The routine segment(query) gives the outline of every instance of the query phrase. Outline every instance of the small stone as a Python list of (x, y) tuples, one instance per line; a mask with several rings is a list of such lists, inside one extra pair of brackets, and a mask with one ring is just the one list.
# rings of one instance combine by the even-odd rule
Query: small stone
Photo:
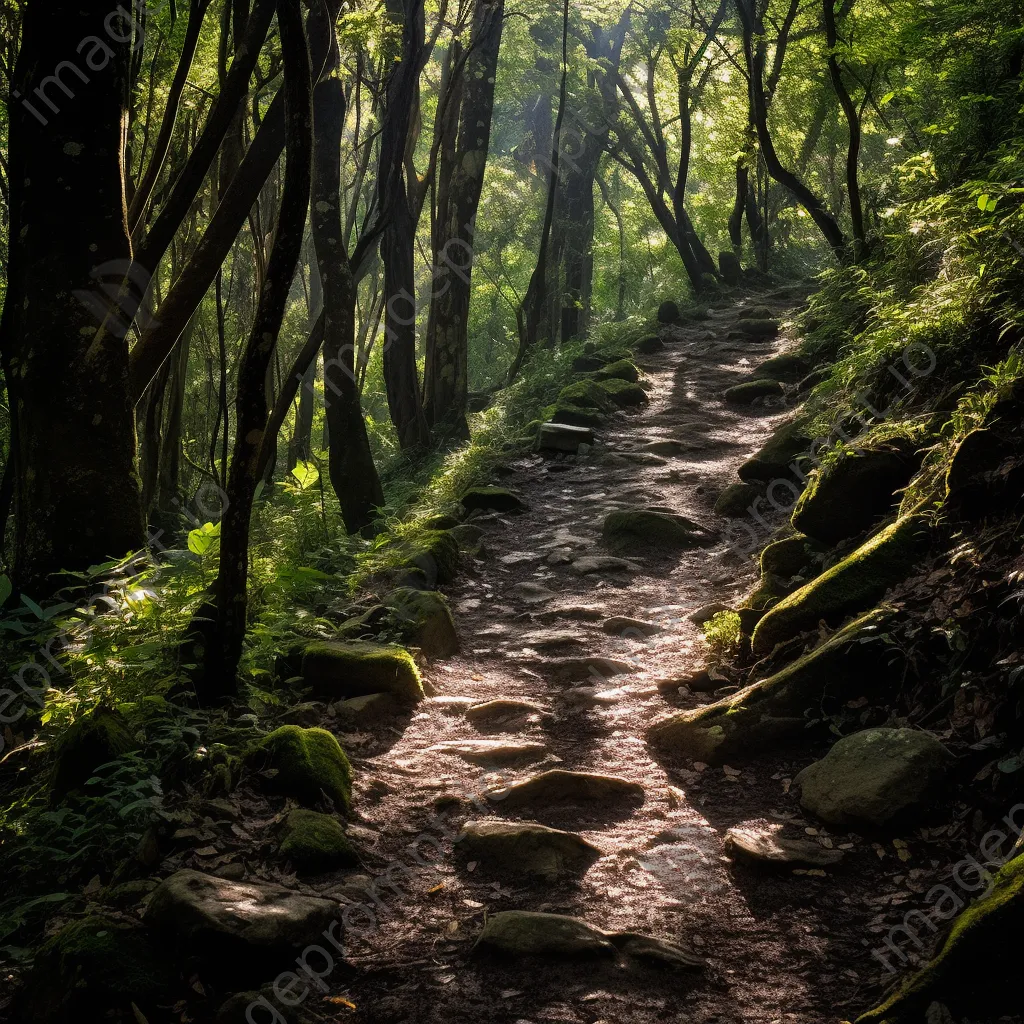
[(508, 742), (497, 740), (477, 739), (448, 741), (433, 745), (431, 750), (456, 756), (475, 764), (508, 764), (542, 760), (548, 754), (548, 749), (543, 743), (526, 741)]
[(785, 390), (782, 384), (770, 378), (765, 378), (748, 381), (734, 386), (724, 392), (723, 397), (726, 403), (736, 406), (748, 406), (757, 401), (772, 398), (781, 398), (785, 396)]
[(400, 713), (401, 707), (390, 694), (378, 693), (339, 701), (331, 707), (341, 718), (344, 724), (365, 728), (394, 717)]
[(712, 603), (694, 611), (689, 617), (689, 621), (699, 626), (710, 621), (717, 615), (723, 612), (730, 611), (729, 606), (721, 603)]
[(565, 875), (579, 874), (601, 855), (601, 851), (577, 834), (547, 827), (533, 822), (506, 822), (493, 819), (482, 821), (470, 821), (464, 826), (462, 835), (457, 840), (458, 847), (470, 858), (479, 861), (489, 868), (530, 875), (552, 882)]
[(595, 801), (610, 801), (626, 799), (643, 800), (644, 788), (637, 783), (613, 776), (553, 769), (512, 785), (506, 790), (487, 794), (489, 799), (505, 808), (516, 808), (538, 803), (542, 804), (573, 803)]
[(466, 511), (480, 510), (485, 511), (508, 512), (521, 511), (525, 507), (520, 497), (507, 488), (493, 487), (477, 487), (471, 488), (464, 493), (461, 499), (461, 504)]
[(828, 849), (817, 843), (805, 840), (785, 839), (754, 826), (737, 826), (728, 830), (723, 843), (724, 852), (735, 860), (768, 866), (825, 868), (837, 865), (844, 857), (842, 850)]
[(515, 956), (614, 956), (615, 948), (602, 931), (579, 919), (563, 915), (512, 910), (501, 912), (489, 916), (478, 940), (478, 946), (490, 947)]
[(654, 967), (680, 969), (691, 969), (703, 967), (706, 961), (687, 948), (672, 942), (636, 933), (623, 932), (609, 935), (610, 939), (622, 954), (633, 959)]
[(546, 609), (537, 616), (543, 621), (549, 621), (559, 619), (566, 619), (576, 621), (598, 621), (606, 615), (605, 607), (598, 605), (568, 605)]
[(561, 682), (575, 682), (591, 680), (603, 680), (616, 675), (634, 673), (635, 667), (628, 662), (601, 656), (571, 657), (549, 660), (537, 666), (554, 680)]
[(521, 638), (522, 645), (544, 652), (561, 650), (582, 646), (583, 641), (577, 632), (550, 630), (524, 634)]
[(662, 627), (654, 623), (624, 616), (617, 616), (605, 620), (602, 624), (602, 629), (606, 634), (635, 638), (647, 638), (662, 632)]
[(554, 599), (558, 594), (539, 584), (525, 582), (514, 585), (512, 589), (520, 600), (527, 605), (542, 605)]
[(578, 558), (572, 564), (573, 570), (580, 575), (590, 575), (598, 573), (631, 572), (642, 572), (644, 568), (634, 561), (612, 556), (597, 555)]
[(474, 725), (492, 728), (497, 725), (512, 721), (520, 721), (533, 715), (547, 714), (547, 709), (542, 705), (526, 701), (499, 699), (475, 705), (466, 709), (466, 718)]
[(692, 450), (693, 446), (678, 440), (670, 439), (650, 441), (644, 445), (642, 449), (645, 452), (660, 456), (680, 457)]

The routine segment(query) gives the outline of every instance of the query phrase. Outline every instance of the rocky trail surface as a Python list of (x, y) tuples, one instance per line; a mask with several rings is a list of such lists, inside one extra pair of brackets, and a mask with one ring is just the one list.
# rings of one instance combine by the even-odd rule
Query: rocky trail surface
[[(357, 823), (348, 831), (372, 858), (373, 900), (355, 898), (347, 918), (346, 967), (333, 972), (330, 987), (353, 1019), (377, 1022), (490, 1021), (527, 1022), (817, 1022), (852, 1018), (878, 988), (880, 967), (870, 958), (864, 925), (877, 911), (879, 856), (857, 837), (831, 836), (802, 817), (788, 783), (809, 760), (770, 759), (736, 768), (658, 761), (644, 737), (649, 724), (673, 709), (697, 707), (715, 698), (679, 685), (703, 664), (703, 640), (693, 612), (714, 604), (735, 607), (754, 580), (754, 565), (722, 540), (725, 521), (714, 513), (715, 500), (788, 412), (783, 404), (737, 407), (721, 396), (792, 339), (752, 341), (736, 327), (750, 301), (712, 311), (709, 321), (664, 330), (665, 349), (641, 359), (650, 401), (644, 412), (618, 414), (599, 431), (595, 447), (578, 458), (536, 454), (517, 459), (494, 481), (521, 496), (523, 509), (472, 516), (485, 556), (467, 562), (447, 592), (458, 624), (462, 653), (425, 673), (433, 694), (382, 747), (379, 732), (340, 736), (355, 764)], [(609, 515), (651, 508), (685, 517), (695, 542), (655, 546), (650, 535), (602, 535)], [(788, 294), (769, 300), (772, 315), (784, 318), (795, 302)]]

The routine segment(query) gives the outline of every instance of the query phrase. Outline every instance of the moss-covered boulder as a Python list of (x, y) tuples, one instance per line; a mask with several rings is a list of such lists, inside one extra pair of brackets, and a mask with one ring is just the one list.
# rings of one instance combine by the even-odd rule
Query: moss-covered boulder
[(833, 545), (862, 533), (886, 515), (896, 501), (896, 492), (907, 485), (919, 465), (911, 445), (894, 444), (871, 449), (843, 449), (827, 458), (819, 469), (812, 474), (808, 485), (795, 507), (792, 518), (793, 526), (803, 533), (826, 544)]
[(610, 549), (618, 552), (648, 550), (688, 550), (708, 543), (709, 536), (702, 527), (681, 515), (645, 509), (613, 511), (606, 518), (603, 525), (603, 539)]
[(891, 828), (920, 813), (929, 801), (937, 796), (954, 762), (954, 757), (934, 736), (916, 729), (876, 728), (861, 731), (840, 739), (824, 758), (810, 765), (796, 776), (793, 784), (801, 789), (801, 804), (804, 809), (830, 825), (842, 828), (878, 830)]
[(308, 729), (286, 724), (252, 744), (245, 754), (245, 763), (253, 771), (261, 773), (269, 790), (290, 797), (307, 806), (318, 805), (326, 794), (338, 808), (347, 811), (351, 805), (352, 768), (337, 739), (331, 733), (319, 728)]
[(602, 417), (599, 411), (559, 402), (545, 410), (544, 417), (546, 421), (558, 424), (591, 428), (598, 428), (602, 422)]
[(430, 658), (447, 658), (458, 652), (459, 644), (453, 617), (447, 601), (441, 594), (431, 591), (420, 591), (410, 588), (402, 588), (388, 595), (384, 603), (389, 612), (389, 625), (395, 629), (406, 643), (418, 648)]
[(785, 424), (777, 429), (761, 451), (742, 465), (738, 472), (740, 479), (746, 482), (769, 482), (779, 479), (786, 479), (796, 476), (792, 468), (794, 464), (799, 465), (809, 459), (812, 440), (807, 434), (802, 419)]
[[(988, 892), (960, 913), (935, 959), (913, 975), (878, 1007), (856, 1019), (858, 1024), (915, 1024), (926, 1019), (926, 1012), (934, 1002), (942, 1002), (957, 1018), (988, 1019), (1019, 1013), (1020, 936), (1024, 927), (1024, 854), (1012, 859), (996, 873)], [(908, 924), (929, 936), (942, 922), (954, 918), (965, 902), (952, 886), (943, 886), (936, 892), (929, 918), (908, 916)], [(896, 966), (896, 954), (887, 946), (878, 952)], [(897, 931), (896, 943), (905, 937), (903, 931)]]
[(919, 517), (908, 517), (889, 526), (829, 570), (779, 603), (760, 621), (752, 639), (752, 650), (756, 657), (767, 655), (776, 645), (787, 641), (806, 631), (815, 629), (820, 621), (836, 626), (847, 616), (861, 612), (878, 603), (889, 589), (906, 578), (926, 546), (926, 533)]
[(783, 387), (778, 381), (766, 378), (747, 381), (731, 387), (724, 392), (723, 397), (726, 403), (739, 407), (749, 406), (758, 401), (784, 398), (785, 392)]
[(770, 319), (745, 319), (738, 322), (739, 329), (746, 335), (753, 338), (764, 339), (774, 338), (778, 335), (780, 328), (778, 321)]
[(772, 573), (764, 573), (755, 588), (742, 603), (739, 611), (754, 611), (763, 612), (768, 610), (791, 592), (793, 588), (787, 585), (781, 577)]
[(784, 353), (773, 357), (763, 362), (756, 367), (753, 375), (758, 378), (765, 378), (782, 382), (795, 383), (805, 378), (812, 368), (812, 364), (807, 358), (796, 353)]
[(280, 854), (293, 865), (299, 874), (321, 873), (359, 865), (358, 853), (352, 845), (338, 819), (332, 816), (305, 809), (296, 809), (289, 814), (283, 826)]
[(357, 642), (344, 643), (317, 643), (306, 648), (302, 663), (302, 674), (313, 695), (324, 699), (333, 700), (362, 696), (375, 693), (389, 693), (408, 705), (417, 702), (424, 697), (420, 674), (409, 652), (399, 646)]
[(751, 509), (763, 494), (763, 489), (757, 485), (742, 483), (737, 483), (728, 486), (723, 490), (715, 504), (714, 510), (717, 515), (727, 518), (736, 519), (743, 518), (749, 514)]
[(666, 346), (663, 340), (656, 335), (650, 335), (639, 340), (634, 346), (635, 351), (644, 355), (651, 355), (659, 353), (665, 350)]
[(657, 317), (659, 323), (667, 325), (674, 324), (680, 321), (681, 315), (680, 309), (677, 303), (672, 300), (666, 300), (661, 303), (658, 310)]
[(772, 575), (785, 579), (804, 574), (814, 563), (813, 553), (805, 537), (799, 536), (784, 539), (768, 545), (762, 552), (760, 560), (762, 575)]
[(615, 379), (636, 383), (640, 380), (640, 371), (633, 362), (627, 359), (622, 359), (600, 369), (594, 373), (594, 380), (603, 381)]
[(117, 759), (139, 747), (124, 718), (119, 712), (101, 705), (72, 724), (55, 745), (55, 759), (51, 783), (51, 797), (56, 801), (83, 786), (95, 773), (96, 769)]
[(131, 1020), (132, 1002), (144, 1013), (154, 1013), (159, 1005), (173, 1001), (176, 977), (166, 958), (160, 955), (143, 931), (112, 918), (92, 916), (67, 924), (44, 944), (36, 954), (33, 969), (15, 1005), (14, 1020), (37, 1024), (77, 1024), (82, 1021), (104, 1020), (111, 1012)]
[(447, 530), (429, 530), (418, 535), (403, 544), (407, 564), (422, 571), (429, 586), (454, 581), (458, 571), (460, 554), (458, 540)]
[(630, 353), (625, 350), (600, 349), (592, 343), (587, 343), (583, 353), (573, 361), (572, 368), (575, 372), (582, 373), (594, 372), (619, 361), (629, 361)]
[(667, 752), (716, 765), (752, 757), (807, 734), (806, 710), (812, 709), (819, 717), (823, 706), (838, 708), (856, 696), (885, 688), (887, 679), (896, 678), (897, 668), (888, 668), (893, 652), (883, 633), (892, 613), (881, 608), (859, 618), (813, 651), (773, 675), (703, 708), (682, 712), (653, 725), (647, 736), (652, 745)]
[(772, 319), (773, 314), (772, 310), (767, 306), (762, 305), (758, 306), (752, 306), (742, 310), (738, 315), (738, 319), (742, 321), (758, 320), (761, 321)]
[(524, 507), (523, 503), (520, 497), (506, 488), (495, 486), (481, 486), (468, 489), (461, 497), (461, 504), (466, 511), (486, 511), (509, 512), (521, 511)]
[(590, 379), (575, 382), (563, 388), (558, 397), (558, 404), (571, 406), (603, 412), (611, 412), (615, 407), (605, 387), (598, 381)]
[(649, 400), (646, 391), (639, 385), (626, 380), (612, 379), (601, 382), (600, 386), (614, 406), (621, 408), (636, 408), (647, 404)]

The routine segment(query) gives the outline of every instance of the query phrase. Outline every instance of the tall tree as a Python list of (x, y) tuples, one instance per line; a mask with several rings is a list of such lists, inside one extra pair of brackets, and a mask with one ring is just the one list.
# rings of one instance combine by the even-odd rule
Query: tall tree
[(437, 273), (428, 320), (424, 393), (424, 409), (429, 423), (443, 434), (456, 438), (469, 438), (466, 416), (468, 393), (468, 325), (476, 216), (489, 150), (497, 66), (504, 20), (504, 0), (478, 0), (473, 20), (451, 179), (448, 185), (447, 206), (435, 240), (434, 262)]
[[(139, 479), (136, 470), (134, 403), (129, 392), (127, 325), (138, 303), (139, 279), (124, 279), (133, 257), (125, 210), (124, 126), (127, 118), (133, 31), (130, 15), (111, 11), (108, 3), (58, 0), (25, 5), (21, 48), (14, 74), (13, 100), (9, 105), (10, 261), (0, 345), (10, 402), (14, 457), (16, 522), (14, 574), (23, 590), (41, 595), (56, 586), (60, 570), (79, 570), (142, 547), (145, 541)], [(115, 29), (109, 35), (104, 29), (105, 18)]]

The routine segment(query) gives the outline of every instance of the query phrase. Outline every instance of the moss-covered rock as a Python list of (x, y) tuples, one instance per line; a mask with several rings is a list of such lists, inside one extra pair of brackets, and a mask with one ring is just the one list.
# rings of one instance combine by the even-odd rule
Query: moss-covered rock
[(840, 739), (822, 759), (810, 765), (796, 776), (793, 784), (800, 788), (802, 808), (835, 827), (873, 830), (890, 829), (919, 814), (928, 802), (937, 796), (955, 760), (953, 756), (934, 736), (916, 729), (875, 728), (861, 731)]
[(404, 544), (407, 561), (409, 565), (422, 571), (428, 583), (438, 584), (448, 583), (455, 579), (458, 571), (460, 551), (457, 539), (448, 530), (430, 530), (420, 534)]
[(772, 310), (767, 306), (762, 305), (749, 307), (741, 311), (738, 315), (738, 319), (742, 321), (759, 320), (761, 321), (771, 319), (773, 315)]
[(777, 541), (767, 546), (762, 552), (760, 562), (762, 574), (776, 576), (786, 579), (802, 574), (814, 563), (813, 554), (805, 537), (797, 536)]
[(431, 591), (420, 591), (410, 588), (402, 588), (389, 594), (384, 603), (389, 612), (389, 623), (401, 636), (405, 642), (420, 649), (430, 658), (447, 658), (458, 652), (459, 644), (453, 617), (447, 602), (441, 594)]
[(715, 504), (714, 510), (717, 515), (727, 518), (736, 519), (746, 517), (757, 500), (763, 493), (762, 488), (756, 485), (743, 483), (737, 483), (728, 486), (723, 490)]
[(608, 547), (615, 551), (634, 551), (648, 549), (686, 550), (700, 546), (708, 541), (708, 534), (699, 525), (680, 515), (644, 509), (614, 511), (606, 517), (603, 527), (603, 538)]
[(296, 809), (289, 814), (283, 827), (280, 854), (292, 863), (298, 873), (303, 874), (321, 873), (345, 867), (353, 867), (359, 864), (358, 853), (352, 845), (338, 819), (332, 816), (304, 809)]
[(677, 303), (672, 300), (666, 300), (661, 303), (658, 310), (657, 317), (659, 323), (668, 325), (678, 323), (681, 317), (680, 309)]
[(664, 351), (666, 347), (661, 338), (656, 335), (651, 335), (641, 339), (634, 345), (634, 349), (639, 353), (645, 355), (652, 355)]
[(307, 806), (319, 804), (325, 793), (338, 808), (347, 811), (351, 805), (352, 770), (349, 762), (336, 738), (326, 730), (317, 728), (307, 729), (292, 725), (281, 727), (252, 744), (245, 755), (245, 762), (252, 770), (263, 773), (268, 789), (294, 799)]
[(786, 642), (801, 633), (816, 628), (820, 620), (835, 626), (849, 615), (861, 612), (877, 603), (891, 587), (905, 579), (919, 557), (926, 543), (923, 525), (918, 517), (909, 517), (889, 526), (829, 570), (779, 603), (760, 621), (752, 639), (752, 651), (757, 658), (766, 655), (778, 644)]
[(623, 408), (636, 408), (647, 404), (649, 400), (645, 390), (639, 385), (626, 380), (611, 379), (601, 382), (600, 386), (614, 405)]
[(773, 675), (703, 708), (682, 712), (653, 725), (647, 734), (652, 745), (669, 752), (715, 765), (748, 758), (807, 734), (805, 711), (812, 708), (819, 716), (823, 705), (831, 703), (837, 708), (853, 697), (882, 688), (897, 669), (887, 670), (892, 650), (882, 635), (892, 613), (879, 608), (855, 621), (813, 651)]
[(739, 321), (738, 325), (740, 330), (745, 334), (754, 338), (773, 338), (778, 335), (780, 328), (777, 321), (770, 319), (745, 319)]
[(406, 704), (416, 703), (423, 698), (423, 688), (419, 672), (409, 652), (398, 646), (356, 642), (343, 643), (317, 643), (306, 648), (302, 664), (302, 675), (315, 696), (331, 700), (360, 696), (376, 693), (389, 693)]
[(108, 1013), (115, 1010), (130, 1016), (132, 1002), (145, 1012), (155, 1012), (156, 1004), (171, 1002), (176, 978), (165, 958), (158, 954), (143, 931), (108, 917), (92, 916), (67, 924), (43, 945), (36, 955), (33, 969), (17, 1002), (14, 1019), (35, 1024), (74, 1024), (81, 1021), (106, 1019)]
[(603, 381), (615, 379), (636, 383), (640, 380), (640, 371), (633, 362), (628, 359), (622, 359), (600, 369), (594, 373), (594, 380)]
[(585, 408), (559, 402), (545, 410), (544, 417), (546, 421), (559, 424), (592, 428), (600, 427), (602, 420), (602, 416), (597, 410)]
[(795, 507), (792, 518), (793, 525), (804, 534), (831, 545), (862, 533), (886, 514), (895, 502), (897, 490), (907, 485), (920, 463), (909, 444), (893, 444), (871, 449), (845, 449), (827, 459), (811, 477), (808, 485)]
[[(941, 1002), (959, 1018), (986, 1019), (1019, 1012), (1020, 994), (1019, 985), (1020, 937), (1024, 924), (1024, 855), (1020, 855), (1001, 868), (995, 876), (989, 891), (960, 914), (936, 957), (924, 968), (912, 976), (878, 1007), (858, 1018), (857, 1024), (915, 1024), (923, 1020), (932, 1002)], [(928, 925), (919, 917), (910, 918), (908, 924), (930, 935), (942, 922), (954, 916), (963, 905), (961, 898), (951, 887), (941, 887), (930, 910), (932, 924)], [(896, 955), (887, 947), (882, 954), (895, 966)], [(897, 933), (896, 942), (903, 938), (903, 933)]]
[(137, 743), (122, 715), (111, 708), (101, 705), (72, 724), (56, 744), (54, 765), (51, 784), (52, 799), (56, 801), (84, 785), (95, 774), (95, 770), (138, 748)]
[(784, 353), (767, 360), (757, 366), (754, 371), (754, 376), (758, 378), (765, 378), (783, 382), (797, 382), (805, 378), (812, 368), (811, 362), (806, 358), (796, 353)]
[(524, 506), (520, 497), (508, 489), (495, 486), (481, 486), (468, 489), (461, 497), (461, 504), (466, 511), (480, 510), (485, 511), (510, 512), (523, 510)]
[(603, 350), (588, 342), (583, 354), (573, 360), (572, 368), (575, 372), (584, 373), (597, 371), (609, 365), (623, 360), (628, 361), (630, 357), (629, 352), (624, 350)]
[(785, 596), (792, 591), (792, 587), (787, 587), (782, 578), (772, 573), (764, 573), (755, 588), (745, 600), (741, 606), (741, 610), (760, 611), (766, 611), (776, 604)]
[(740, 479), (746, 482), (769, 482), (779, 479), (791, 478), (795, 475), (791, 467), (794, 463), (798, 465), (810, 458), (811, 438), (806, 434), (803, 420), (795, 420), (778, 428), (760, 452), (741, 466), (738, 472)]
[(614, 404), (604, 386), (598, 381), (590, 379), (575, 382), (563, 388), (558, 397), (558, 404), (603, 412), (609, 412), (613, 410)]
[(775, 380), (768, 378), (747, 381), (729, 388), (724, 392), (723, 397), (726, 403), (735, 406), (748, 406), (759, 400), (783, 398), (785, 394), (783, 386)]

